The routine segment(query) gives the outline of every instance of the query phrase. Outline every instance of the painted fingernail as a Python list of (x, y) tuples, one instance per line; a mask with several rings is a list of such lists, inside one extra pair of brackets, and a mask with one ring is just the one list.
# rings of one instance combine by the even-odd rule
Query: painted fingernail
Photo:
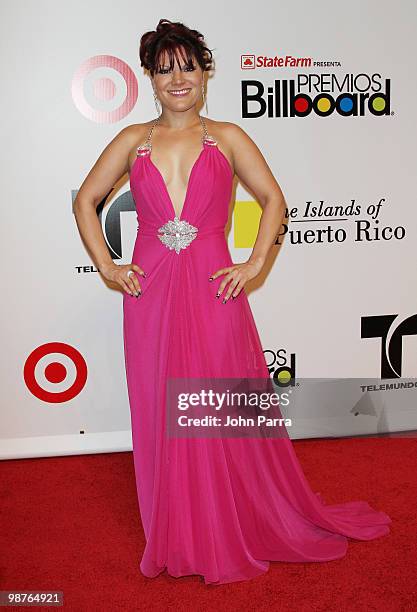
[(146, 278), (146, 276), (147, 276), (145, 272), (143, 272), (143, 277)]
[(217, 293), (216, 296), (216, 298), (219, 298), (220, 297), (220, 293)]
[(209, 279), (209, 281), (212, 281), (213, 279), (212, 275)]
[(224, 298), (222, 302), (224, 305), (227, 301), (226, 297), (225, 300)]

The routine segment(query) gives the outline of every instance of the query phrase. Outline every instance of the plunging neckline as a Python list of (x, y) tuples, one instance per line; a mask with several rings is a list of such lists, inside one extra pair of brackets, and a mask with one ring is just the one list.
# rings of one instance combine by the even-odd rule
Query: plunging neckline
[(175, 210), (173, 202), (168, 190), (166, 183), (161, 172), (152, 159), (152, 147), (146, 157), (147, 157), (150, 163), (156, 172), (163, 187), (165, 194), (175, 218), (181, 221), (183, 217), (183, 215), (189, 196), (190, 188), (193, 176), (195, 172), (199, 162), (205, 150), (206, 144), (204, 136), (203, 141), (202, 148), (191, 168), (186, 187), (184, 199), (180, 213), (178, 214)]
[(170, 208), (175, 219), (182, 220), (185, 209), (188, 201), (191, 184), (195, 171), (206, 149), (207, 140), (211, 144), (217, 146), (217, 141), (211, 137), (208, 133), (205, 121), (201, 115), (198, 115), (203, 132), (202, 139), (202, 147), (190, 170), (187, 182), (184, 199), (179, 213), (176, 212), (173, 201), (168, 190), (167, 185), (161, 172), (152, 159), (152, 138), (153, 132), (157, 125), (161, 115), (154, 121), (145, 144), (139, 147), (138, 150), (146, 148), (147, 152), (146, 156), (149, 160), (149, 162), (156, 173), (157, 174), (169, 204)]
[(174, 217), (180, 221), (183, 220), (183, 216), (189, 200), (192, 183), (195, 173), (202, 158), (208, 147), (211, 146), (215, 148), (217, 153), (223, 158), (232, 178), (235, 173), (228, 159), (218, 147), (217, 140), (209, 135), (203, 116), (199, 116), (203, 130), (202, 147), (200, 152), (191, 168), (186, 187), (184, 200), (179, 216), (175, 210), (174, 205), (162, 173), (153, 161), (151, 156), (152, 150), (152, 143), (151, 141), (152, 133), (157, 123), (158, 119), (153, 124), (146, 140), (144, 144), (137, 147), (137, 156), (130, 170), (130, 180), (131, 182), (134, 169), (139, 157), (148, 158), (151, 167), (156, 174), (164, 192), (167, 201)]

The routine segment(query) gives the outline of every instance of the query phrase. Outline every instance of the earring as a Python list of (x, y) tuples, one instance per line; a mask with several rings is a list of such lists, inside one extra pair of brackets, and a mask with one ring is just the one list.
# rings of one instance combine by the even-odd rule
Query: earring
[(203, 106), (203, 108), (205, 103), (206, 107), (206, 114), (208, 114), (207, 102), (207, 98), (205, 94), (204, 85), (204, 81), (202, 81), (201, 88), (202, 94)]
[(160, 109), (158, 107), (158, 100), (157, 95), (155, 89), (153, 92), (154, 100), (156, 108), (157, 114), (159, 115), (160, 113)]

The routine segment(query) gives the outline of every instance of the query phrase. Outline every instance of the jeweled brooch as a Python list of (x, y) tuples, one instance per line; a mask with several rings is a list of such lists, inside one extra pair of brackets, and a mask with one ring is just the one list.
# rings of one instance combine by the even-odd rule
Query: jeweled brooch
[(175, 215), (174, 220), (170, 220), (158, 229), (158, 232), (163, 232), (157, 235), (163, 244), (170, 250), (175, 250), (177, 254), (183, 249), (184, 249), (197, 237), (198, 228), (197, 228), (190, 224), (185, 220), (181, 220)]

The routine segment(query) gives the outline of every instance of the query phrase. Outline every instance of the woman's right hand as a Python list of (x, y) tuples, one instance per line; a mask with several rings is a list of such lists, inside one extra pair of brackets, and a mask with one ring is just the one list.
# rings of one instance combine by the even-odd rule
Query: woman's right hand
[[(113, 264), (111, 264), (100, 267), (100, 273), (108, 280), (117, 283), (124, 291), (130, 295), (134, 295), (138, 298), (141, 294), (141, 288), (137, 276), (139, 274), (146, 278), (145, 272), (137, 265), (132, 263), (124, 265)], [(128, 271), (133, 271), (133, 273), (128, 276)]]

